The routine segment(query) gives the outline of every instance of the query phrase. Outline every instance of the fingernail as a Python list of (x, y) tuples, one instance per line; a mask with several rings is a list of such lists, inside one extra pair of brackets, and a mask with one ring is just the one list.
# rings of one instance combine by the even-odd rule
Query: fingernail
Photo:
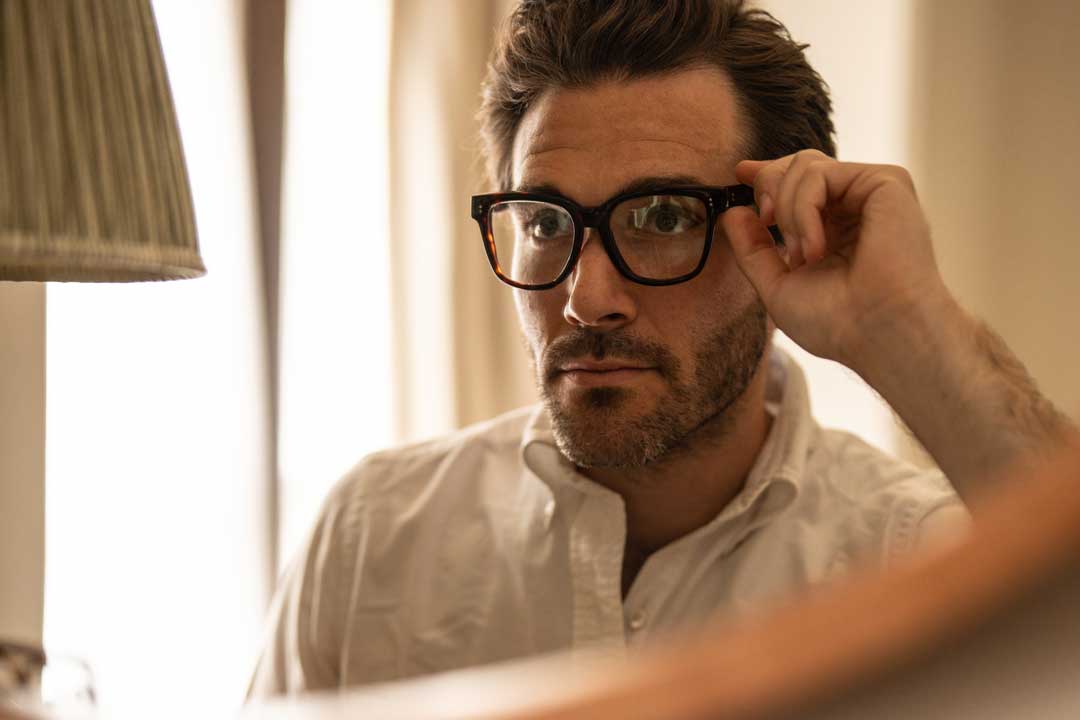
[(769, 216), (773, 208), (773, 204), (771, 198), (768, 194), (762, 193), (758, 201), (759, 211), (759, 217), (764, 219)]

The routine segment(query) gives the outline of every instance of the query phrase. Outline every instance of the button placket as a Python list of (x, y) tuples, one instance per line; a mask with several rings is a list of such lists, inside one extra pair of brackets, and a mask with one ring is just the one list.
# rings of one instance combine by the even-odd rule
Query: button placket
[(574, 587), (573, 637), (575, 646), (620, 645), (624, 642), (623, 609), (620, 593), (621, 552), (625, 539), (625, 528), (620, 499), (613, 495), (589, 494), (573, 520), (570, 536), (570, 545)]
[(556, 509), (556, 501), (552, 498), (547, 501), (544, 507), (543, 513), (545, 529), (550, 530), (552, 526)]

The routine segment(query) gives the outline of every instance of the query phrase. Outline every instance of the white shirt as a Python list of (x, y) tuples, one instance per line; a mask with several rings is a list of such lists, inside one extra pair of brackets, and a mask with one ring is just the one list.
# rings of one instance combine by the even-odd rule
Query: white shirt
[(701, 621), (717, 612), (745, 613), (840, 575), (854, 562), (884, 563), (916, 547), (924, 536), (964, 518), (959, 500), (941, 473), (926, 473), (885, 454), (852, 435), (819, 427), (811, 417), (805, 380), (799, 367), (775, 348), (770, 353), (767, 406), (775, 421), (741, 492), (712, 521), (649, 556), (624, 600), (620, 588), (626, 527), (622, 497), (582, 476), (555, 446), (546, 412), (540, 407), (520, 410), (435, 440), (377, 453), (361, 461), (333, 490), (303, 551), (286, 571), (271, 611), (268, 640), (248, 689), (251, 696), (331, 688), (394, 680), (569, 648), (621, 652), (670, 628)]

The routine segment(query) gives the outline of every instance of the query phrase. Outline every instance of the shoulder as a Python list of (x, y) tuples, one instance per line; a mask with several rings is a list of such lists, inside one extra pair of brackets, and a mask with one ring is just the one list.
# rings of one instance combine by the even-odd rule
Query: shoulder
[(889, 497), (903, 494), (926, 496), (954, 495), (954, 491), (942, 473), (935, 469), (921, 468), (897, 457), (867, 442), (857, 435), (836, 429), (818, 428), (808, 450), (807, 472), (830, 492), (859, 504), (876, 497)]
[(363, 508), (427, 504), (442, 496), (459, 502), (470, 497), (469, 488), (476, 488), (486, 478), (496, 474), (505, 485), (510, 476), (521, 472), (520, 447), (524, 431), (536, 411), (536, 407), (524, 407), (444, 435), (375, 452), (363, 458), (341, 477), (329, 493), (323, 507), (323, 516), (343, 513), (354, 517)]
[[(370, 608), (368, 619), (383, 617), (387, 608), (397, 607), (411, 594), (408, 584), (413, 573), (402, 571), (410, 567), (455, 567), (440, 561), (461, 547), (471, 550), (478, 545), (492, 553), (494, 546), (483, 534), (460, 532), (488, 510), (513, 501), (521, 477), (519, 444), (535, 410), (524, 408), (443, 436), (374, 453), (361, 460), (339, 480), (327, 496), (304, 545), (293, 558), (278, 588), (271, 623), (273, 636), (252, 685), (254, 693), (262, 688), (291, 689), (331, 688), (343, 681), (341, 660), (357, 630), (353, 623), (356, 608)], [(443, 571), (450, 588), (459, 586), (462, 578), (456, 572)], [(494, 527), (494, 523), (479, 523), (480, 529)]]
[(948, 515), (954, 518), (966, 516), (963, 505), (950, 483), (939, 470), (918, 467), (871, 445), (856, 435), (838, 430), (818, 428), (809, 449), (802, 490), (806, 500), (838, 522), (860, 535), (882, 553), (886, 561), (916, 548), (922, 542), (929, 518)]
[(363, 458), (336, 483), (325, 499), (298, 562), (318, 565), (319, 572), (305, 572), (308, 577), (318, 576), (323, 581), (348, 583), (349, 574), (366, 559), (376, 563), (399, 561), (437, 542), (436, 538), (469, 516), (469, 508), (489, 508), (512, 502), (522, 474), (519, 448), (522, 434), (533, 412), (529, 407), (435, 438), (380, 451)]

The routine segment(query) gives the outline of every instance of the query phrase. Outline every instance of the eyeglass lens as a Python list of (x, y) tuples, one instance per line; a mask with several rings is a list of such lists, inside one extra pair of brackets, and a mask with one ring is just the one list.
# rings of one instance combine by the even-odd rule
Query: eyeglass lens
[[(618, 253), (632, 273), (648, 280), (671, 280), (692, 272), (700, 262), (706, 245), (708, 210), (702, 199), (687, 195), (665, 194), (629, 198), (611, 209), (609, 225)], [(509, 279), (524, 285), (539, 285), (552, 282), (562, 273), (572, 253), (575, 233), (574, 219), (567, 210), (557, 205), (535, 200), (512, 200), (498, 203), (491, 208), (490, 221), (500, 271)]]

